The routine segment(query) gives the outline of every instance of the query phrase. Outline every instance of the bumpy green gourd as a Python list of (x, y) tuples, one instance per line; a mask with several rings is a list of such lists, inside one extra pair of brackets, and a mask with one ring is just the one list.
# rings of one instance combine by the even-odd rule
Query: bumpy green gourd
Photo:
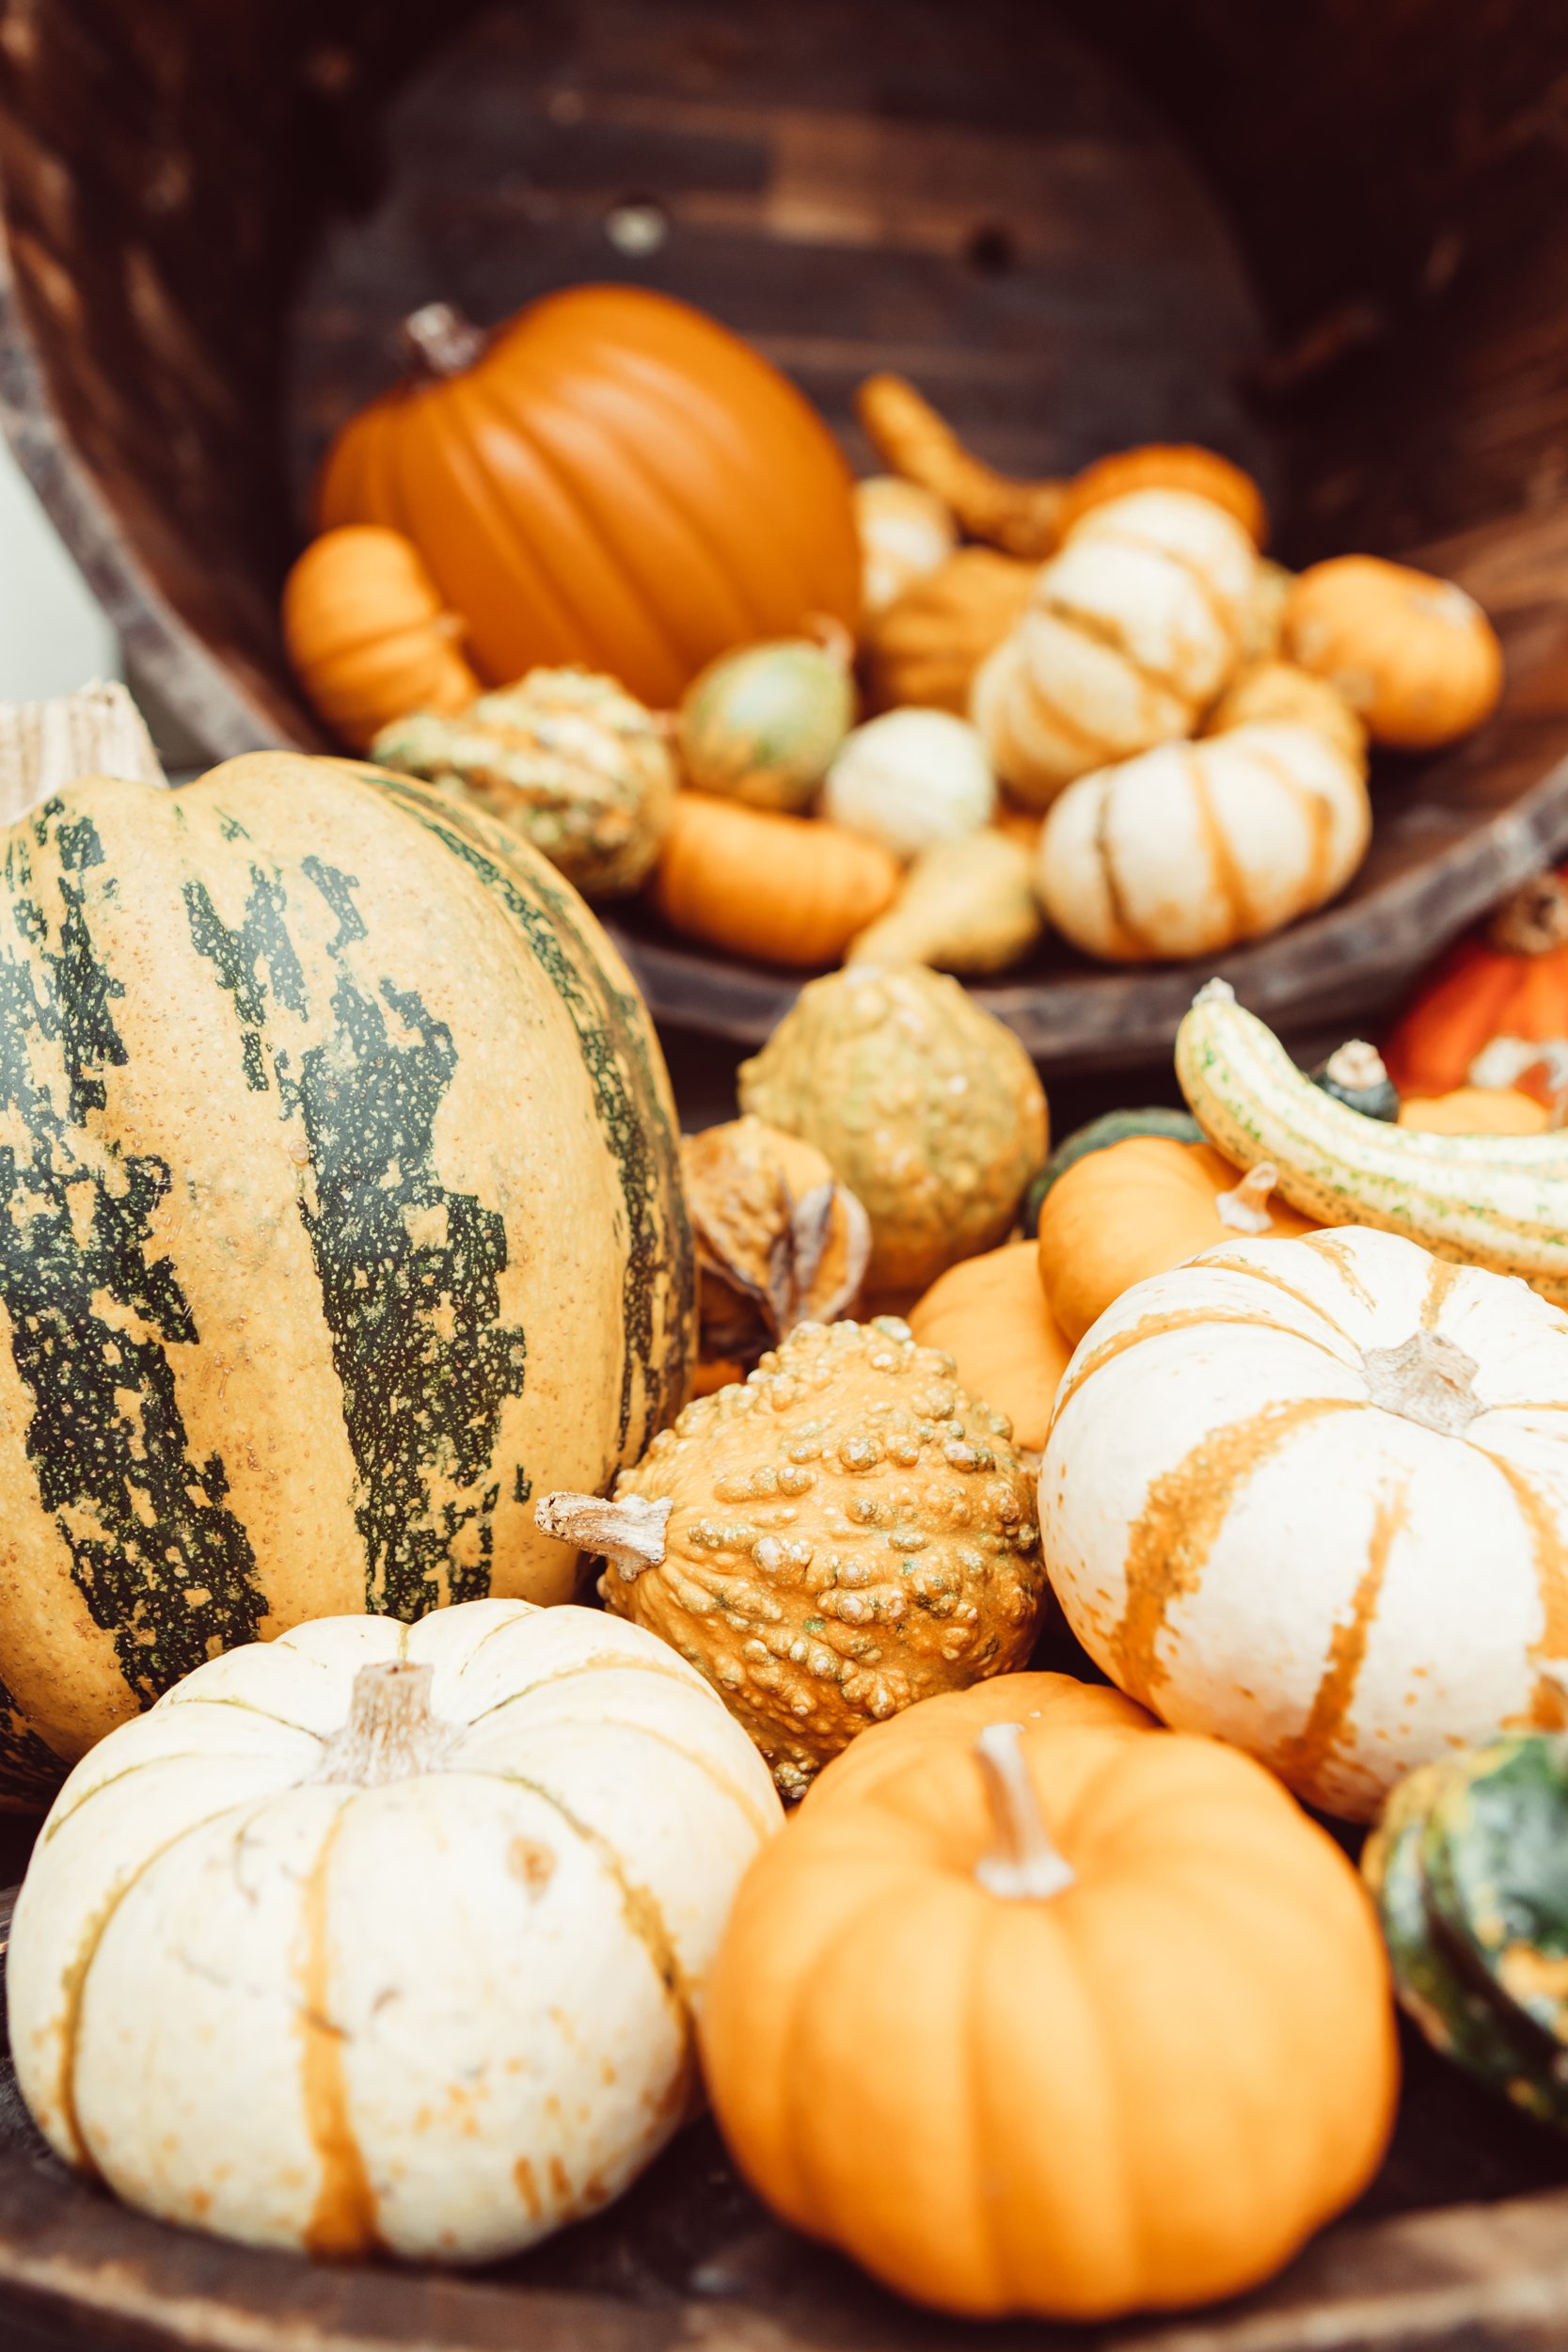
[(1529, 1734), (1503, 1740), (1418, 1770), (1396, 1788), (1364, 1853), (1363, 1867), (1380, 1914), (1401, 2002), (1433, 2046), (1540, 2120), (1568, 2130), (1568, 1738)]
[(721, 658), (699, 674), (683, 699), (678, 721), (679, 748), (689, 782), (701, 789), (773, 810), (800, 811), (810, 802), (850, 726), (854, 709), (847, 645), (799, 639), (759, 644)]

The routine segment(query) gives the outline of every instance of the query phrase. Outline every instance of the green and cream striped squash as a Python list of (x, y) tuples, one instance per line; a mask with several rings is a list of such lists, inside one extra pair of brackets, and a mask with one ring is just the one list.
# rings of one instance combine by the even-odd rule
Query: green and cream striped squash
[(0, 1486), (7, 1502), (0, 1587), (0, 1790), (13, 1805), (39, 1802), (69, 1761), (214, 1654), (325, 1614), (365, 1610), (411, 1620), (436, 1605), (487, 1596), (559, 1601), (576, 1589), (576, 1560), (533, 1525), (535, 1489), (603, 1486), (680, 1406), (690, 1361), (692, 1278), (669, 1089), (655, 1037), (629, 977), (579, 899), (525, 843), (454, 796), (349, 763), (261, 753), (234, 760), (177, 793), (94, 777), (45, 802), (6, 834), (0, 946)]
[(1365, 1115), (1335, 1100), (1298, 1069), (1265, 1025), (1237, 1003), (1227, 983), (1213, 979), (1199, 993), (1177, 1033), (1176, 1070), (1184, 1096), (1210, 1140), (1232, 1162), (1247, 1170), (1266, 1161), (1275, 1169), (1275, 1187), (1291, 1205), (1325, 1226), (1363, 1225), (1404, 1235), (1449, 1261), (1520, 1277), (1555, 1304), (1568, 1305), (1568, 1130), (1528, 1136), (1448, 1136), (1404, 1128)]

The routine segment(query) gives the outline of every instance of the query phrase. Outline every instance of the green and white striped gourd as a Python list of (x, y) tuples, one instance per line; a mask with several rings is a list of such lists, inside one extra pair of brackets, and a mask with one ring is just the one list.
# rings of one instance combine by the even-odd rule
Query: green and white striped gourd
[(175, 792), (95, 776), (53, 796), (5, 834), (0, 896), (0, 1487), (7, 1507), (0, 1599), (0, 1803), (38, 1802), (68, 1761), (212, 1656), (320, 1615), (366, 1610), (412, 1620), (436, 1605), (491, 1595), (554, 1602), (575, 1591), (574, 1555), (536, 1531), (530, 1500), (545, 1485), (604, 1486), (680, 1406), (691, 1355), (692, 1274), (672, 1105), (656, 1038), (628, 975), (579, 898), (527, 844), (470, 803), (351, 763), (258, 753)]
[(1449, 1136), (1413, 1130), (1373, 1119), (1335, 1100), (1296, 1067), (1267, 1025), (1238, 1004), (1228, 984), (1213, 979), (1202, 988), (1178, 1031), (1175, 1069), (1185, 1098), (1208, 1137), (1227, 1157), (1244, 1168), (1272, 1163), (1277, 1190), (1296, 1208), (1324, 1225), (1363, 1225), (1404, 1235), (1448, 1260), (1520, 1277), (1555, 1304), (1568, 1305), (1568, 1130), (1530, 1136)]

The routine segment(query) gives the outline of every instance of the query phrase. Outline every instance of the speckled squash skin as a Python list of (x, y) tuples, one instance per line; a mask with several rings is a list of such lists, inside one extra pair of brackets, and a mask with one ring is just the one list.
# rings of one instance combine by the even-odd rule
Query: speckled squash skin
[(863, 964), (809, 984), (757, 1056), (741, 1065), (737, 1083), (742, 1108), (816, 1144), (868, 1212), (874, 1235), (867, 1293), (922, 1292), (947, 1265), (1000, 1244), (1011, 1228), (1026, 1185), (1045, 1159), (1049, 1137), (1045, 1097), (1033, 1066), (1020, 1042), (952, 978), (921, 966)]
[(1399, 1784), (1363, 1853), (1363, 1870), (1379, 1910), (1400, 2001), (1434, 2047), (1542, 2122), (1568, 2131), (1568, 1923), (1563, 1858), (1568, 1846), (1568, 1740), (1525, 1734), (1427, 1765)]
[(544, 1601), (571, 1597), (571, 1562), (537, 1533), (528, 1502), (546, 1471), (603, 1485), (680, 1406), (692, 1353), (692, 1270), (671, 1099), (657, 1041), (629, 976), (577, 895), (514, 834), (424, 786), (347, 763), (257, 753), (174, 793), (97, 777), (74, 785), (8, 830), (0, 875), (0, 1786), (9, 1803), (39, 1803), (68, 1761), (212, 1656), (322, 1614), (364, 1610), (411, 1619), (438, 1605), (495, 1594)]
[(1008, 1424), (963, 1393), (947, 1355), (917, 1346), (898, 1320), (800, 1326), (746, 1380), (694, 1402), (616, 1484), (615, 1496), (671, 1502), (664, 1564), (628, 1578), (611, 1566), (599, 1587), (609, 1607), (658, 1633), (713, 1683), (770, 1763), (781, 1789), (793, 1796), (861, 1730), (918, 1700), (1022, 1665), (1031, 1650), (1046, 1597), (1029, 1475), (1008, 1441)]

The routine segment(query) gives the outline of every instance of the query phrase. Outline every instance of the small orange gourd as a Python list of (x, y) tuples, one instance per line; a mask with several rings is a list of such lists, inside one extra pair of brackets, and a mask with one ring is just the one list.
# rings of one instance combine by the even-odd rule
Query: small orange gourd
[(1260, 1237), (1295, 1238), (1315, 1228), (1274, 1194), (1275, 1171), (1266, 1163), (1244, 1176), (1212, 1147), (1150, 1136), (1132, 1136), (1076, 1161), (1047, 1192), (1040, 1215), (1037, 1249), (1039, 1277), (1046, 1302), (1065, 1340), (1073, 1347), (1105, 1310), (1131, 1286), (1227, 1240)]
[(1282, 638), (1288, 660), (1332, 681), (1362, 719), (1374, 743), (1413, 751), (1437, 748), (1471, 731), (1491, 713), (1502, 691), (1503, 663), (1497, 638), (1481, 608), (1455, 583), (1371, 556), (1344, 556), (1321, 563), (1298, 576), (1287, 599)]
[(1534, 875), (1507, 898), (1481, 929), (1458, 940), (1422, 984), (1386, 1044), (1384, 1058), (1401, 1093), (1441, 1094), (1475, 1084), (1515, 1080), (1537, 1059), (1556, 1066), (1559, 1076), (1568, 1071), (1568, 881), (1557, 871)]
[(908, 1321), (917, 1342), (950, 1355), (963, 1388), (1011, 1421), (1015, 1445), (1033, 1454), (1042, 1450), (1055, 1391), (1071, 1352), (1042, 1295), (1036, 1243), (1018, 1241), (959, 1263), (943, 1272), (910, 1311)]
[(891, 904), (902, 881), (902, 867), (880, 845), (826, 822), (768, 811), (690, 790), (677, 794), (673, 820), (652, 886), (653, 903), (675, 929), (734, 954), (800, 969), (831, 963), (840, 958), (853, 937)]
[(312, 707), (333, 730), (356, 750), (367, 750), (381, 727), (413, 710), (457, 712), (478, 696), (482, 686), (461, 651), (463, 622), (447, 609), (415, 546), (396, 531), (372, 525), (349, 525), (325, 532), (307, 548), (289, 573), (282, 598), (282, 626), (289, 659)]
[(1409, 1099), (1401, 1104), (1397, 1124), (1421, 1132), (1449, 1135), (1528, 1135), (1546, 1133), (1553, 1122), (1549, 1109), (1531, 1095), (1511, 1087), (1462, 1087), (1445, 1094)]
[(1153, 488), (1184, 490), (1205, 498), (1232, 515), (1259, 548), (1267, 543), (1268, 516), (1259, 487), (1249, 474), (1221, 454), (1197, 445), (1152, 443), (1108, 454), (1085, 467), (1066, 485), (1058, 524), (1063, 536), (1090, 508), (1135, 491)]
[(1003, 642), (1024, 613), (1038, 566), (986, 548), (966, 546), (870, 618), (864, 634), (863, 657), (867, 708), (875, 713), (911, 705), (968, 716), (972, 681), (981, 662)]
[(972, 1742), (929, 1740), (910, 1749), (897, 1771), (823, 1789), (762, 1853), (743, 1880), (708, 1985), (700, 2033), (706, 2085), (721, 2132), (742, 2172), (786, 2222), (843, 2249), (893, 2289), (952, 2313), (1091, 2318), (1202, 2302), (1258, 2284), (1362, 2189), (1379, 2163), (1392, 2122), (1399, 2067), (1386, 1963), (1370, 1907), (1349, 1861), (1263, 1767), (1214, 1740), (1042, 1720), (989, 1724)]

